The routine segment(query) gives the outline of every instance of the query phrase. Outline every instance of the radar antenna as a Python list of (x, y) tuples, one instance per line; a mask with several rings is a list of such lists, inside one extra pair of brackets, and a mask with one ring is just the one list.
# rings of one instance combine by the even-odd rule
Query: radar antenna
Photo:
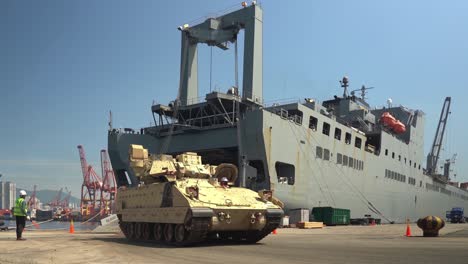
[(349, 88), (349, 80), (347, 76), (344, 76), (342, 80), (340, 80), (341, 87), (344, 88), (343, 97), (344, 98), (346, 98), (348, 96), (347, 91), (348, 86)]
[(356, 91), (360, 91), (361, 93), (361, 99), (363, 100), (367, 99), (366, 96), (367, 92), (368, 94), (367, 90), (373, 89), (376, 87), (365, 87), (365, 85), (361, 85), (363, 86), (359, 89), (358, 89), (351, 91), (351, 94), (353, 97)]

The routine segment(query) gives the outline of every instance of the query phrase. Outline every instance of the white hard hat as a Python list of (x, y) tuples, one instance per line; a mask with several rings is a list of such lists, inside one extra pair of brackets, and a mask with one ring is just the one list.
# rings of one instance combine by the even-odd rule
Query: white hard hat
[(25, 190), (20, 190), (20, 192), (19, 192), (21, 196), (26, 196), (27, 194)]

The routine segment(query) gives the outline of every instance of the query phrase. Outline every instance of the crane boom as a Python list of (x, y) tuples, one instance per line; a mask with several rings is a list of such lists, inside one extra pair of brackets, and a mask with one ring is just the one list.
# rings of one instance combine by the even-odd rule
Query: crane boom
[(439, 159), (439, 156), (442, 145), (443, 139), (444, 134), (448, 118), (450, 111), (451, 97), (446, 97), (443, 105), (440, 117), (435, 136), (431, 149), (427, 157), (427, 163), (426, 170), (429, 175), (433, 175), (437, 173), (437, 163)]
[(37, 185), (34, 185), (33, 192), (30, 197), (27, 203), (27, 206), (29, 210), (36, 209), (37, 209), (37, 202), (36, 191)]
[(77, 147), (79, 150), (79, 154), (82, 170), (83, 177), (85, 180), (87, 176), (88, 166), (85, 155), (85, 153), (84, 149), (82, 145), (78, 145)]

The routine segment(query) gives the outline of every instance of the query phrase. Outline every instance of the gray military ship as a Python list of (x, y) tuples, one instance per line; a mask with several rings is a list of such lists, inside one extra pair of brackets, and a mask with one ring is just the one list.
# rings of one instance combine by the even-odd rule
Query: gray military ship
[[(444, 216), (446, 211), (453, 207), (468, 207), (468, 190), (449, 184), (450, 161), (445, 163), (443, 174), (437, 172), (442, 141), (450, 107), (450, 97), (445, 100), (433, 146), (427, 158), (427, 166), (423, 169), (425, 114), (420, 110), (414, 110), (401, 106), (392, 106), (390, 101), (386, 107), (373, 108), (365, 101), (366, 87), (349, 92), (349, 80), (345, 77), (340, 81), (343, 94), (322, 102), (309, 98), (299, 101), (268, 104), (263, 102), (262, 49), (262, 25), (263, 13), (261, 7), (255, 3), (218, 17), (210, 18), (197, 25), (184, 25), (179, 28), (182, 38), (181, 51), (180, 84), (176, 100), (166, 105), (158, 104), (151, 107), (155, 125), (139, 129), (117, 129), (110, 127), (108, 134), (108, 150), (119, 186), (140, 184), (129, 167), (128, 154), (130, 144), (142, 145), (152, 153), (165, 153), (174, 155), (189, 151), (196, 152), (203, 157), (203, 163), (215, 164), (230, 163), (238, 164), (240, 173), (238, 184), (255, 190), (273, 189), (276, 196), (285, 203), (286, 209), (328, 206), (351, 209), (351, 218), (361, 218), (367, 215), (377, 218), (382, 218), (383, 222), (404, 222), (407, 217), (413, 220), (425, 215), (435, 215)], [(235, 84), (224, 93), (217, 91), (211, 92), (200, 98), (198, 93), (197, 46), (200, 42), (226, 51), (232, 45), (235, 52)], [(244, 45), (242, 93), (239, 89), (237, 70), (238, 66), (237, 37), (241, 30), (245, 31)]]

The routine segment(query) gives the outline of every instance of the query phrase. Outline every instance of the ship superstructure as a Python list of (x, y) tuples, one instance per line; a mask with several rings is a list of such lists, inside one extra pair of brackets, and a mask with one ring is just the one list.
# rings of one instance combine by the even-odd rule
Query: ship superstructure
[[(155, 125), (138, 130), (128, 129), (110, 129), (108, 150), (116, 176), (118, 185), (138, 185), (138, 180), (128, 166), (128, 152), (130, 144), (142, 145), (152, 153), (166, 153), (174, 155), (189, 151), (196, 152), (205, 158), (202, 162), (212, 164), (231, 163), (238, 164), (241, 172), (239, 184), (255, 190), (270, 189), (286, 204), (286, 209), (328, 206), (351, 209), (352, 218), (359, 218), (369, 214), (389, 222), (402, 222), (408, 217), (412, 219), (429, 214), (444, 215), (446, 210), (455, 206), (468, 207), (468, 191), (449, 185), (447, 177), (437, 176), (435, 170), (429, 173), (423, 168), (424, 152), (424, 130), (425, 116), (422, 111), (389, 104), (381, 108), (372, 108), (365, 100), (366, 87), (360, 88), (361, 96), (357, 96), (354, 91), (348, 93), (349, 81), (346, 77), (341, 80), (344, 95), (322, 102), (309, 98), (291, 102), (268, 104), (263, 103), (262, 66), (262, 10), (260, 6), (253, 4), (225, 15), (209, 19), (198, 25), (184, 25), (179, 28), (182, 36), (180, 85), (177, 99), (167, 105), (158, 104), (151, 107)], [(209, 92), (202, 101), (198, 98), (197, 63), (197, 44), (203, 43), (226, 50), (229, 42), (235, 45), (237, 70), (237, 35), (240, 30), (245, 30), (243, 80), (242, 93), (237, 84), (223, 92)]]

